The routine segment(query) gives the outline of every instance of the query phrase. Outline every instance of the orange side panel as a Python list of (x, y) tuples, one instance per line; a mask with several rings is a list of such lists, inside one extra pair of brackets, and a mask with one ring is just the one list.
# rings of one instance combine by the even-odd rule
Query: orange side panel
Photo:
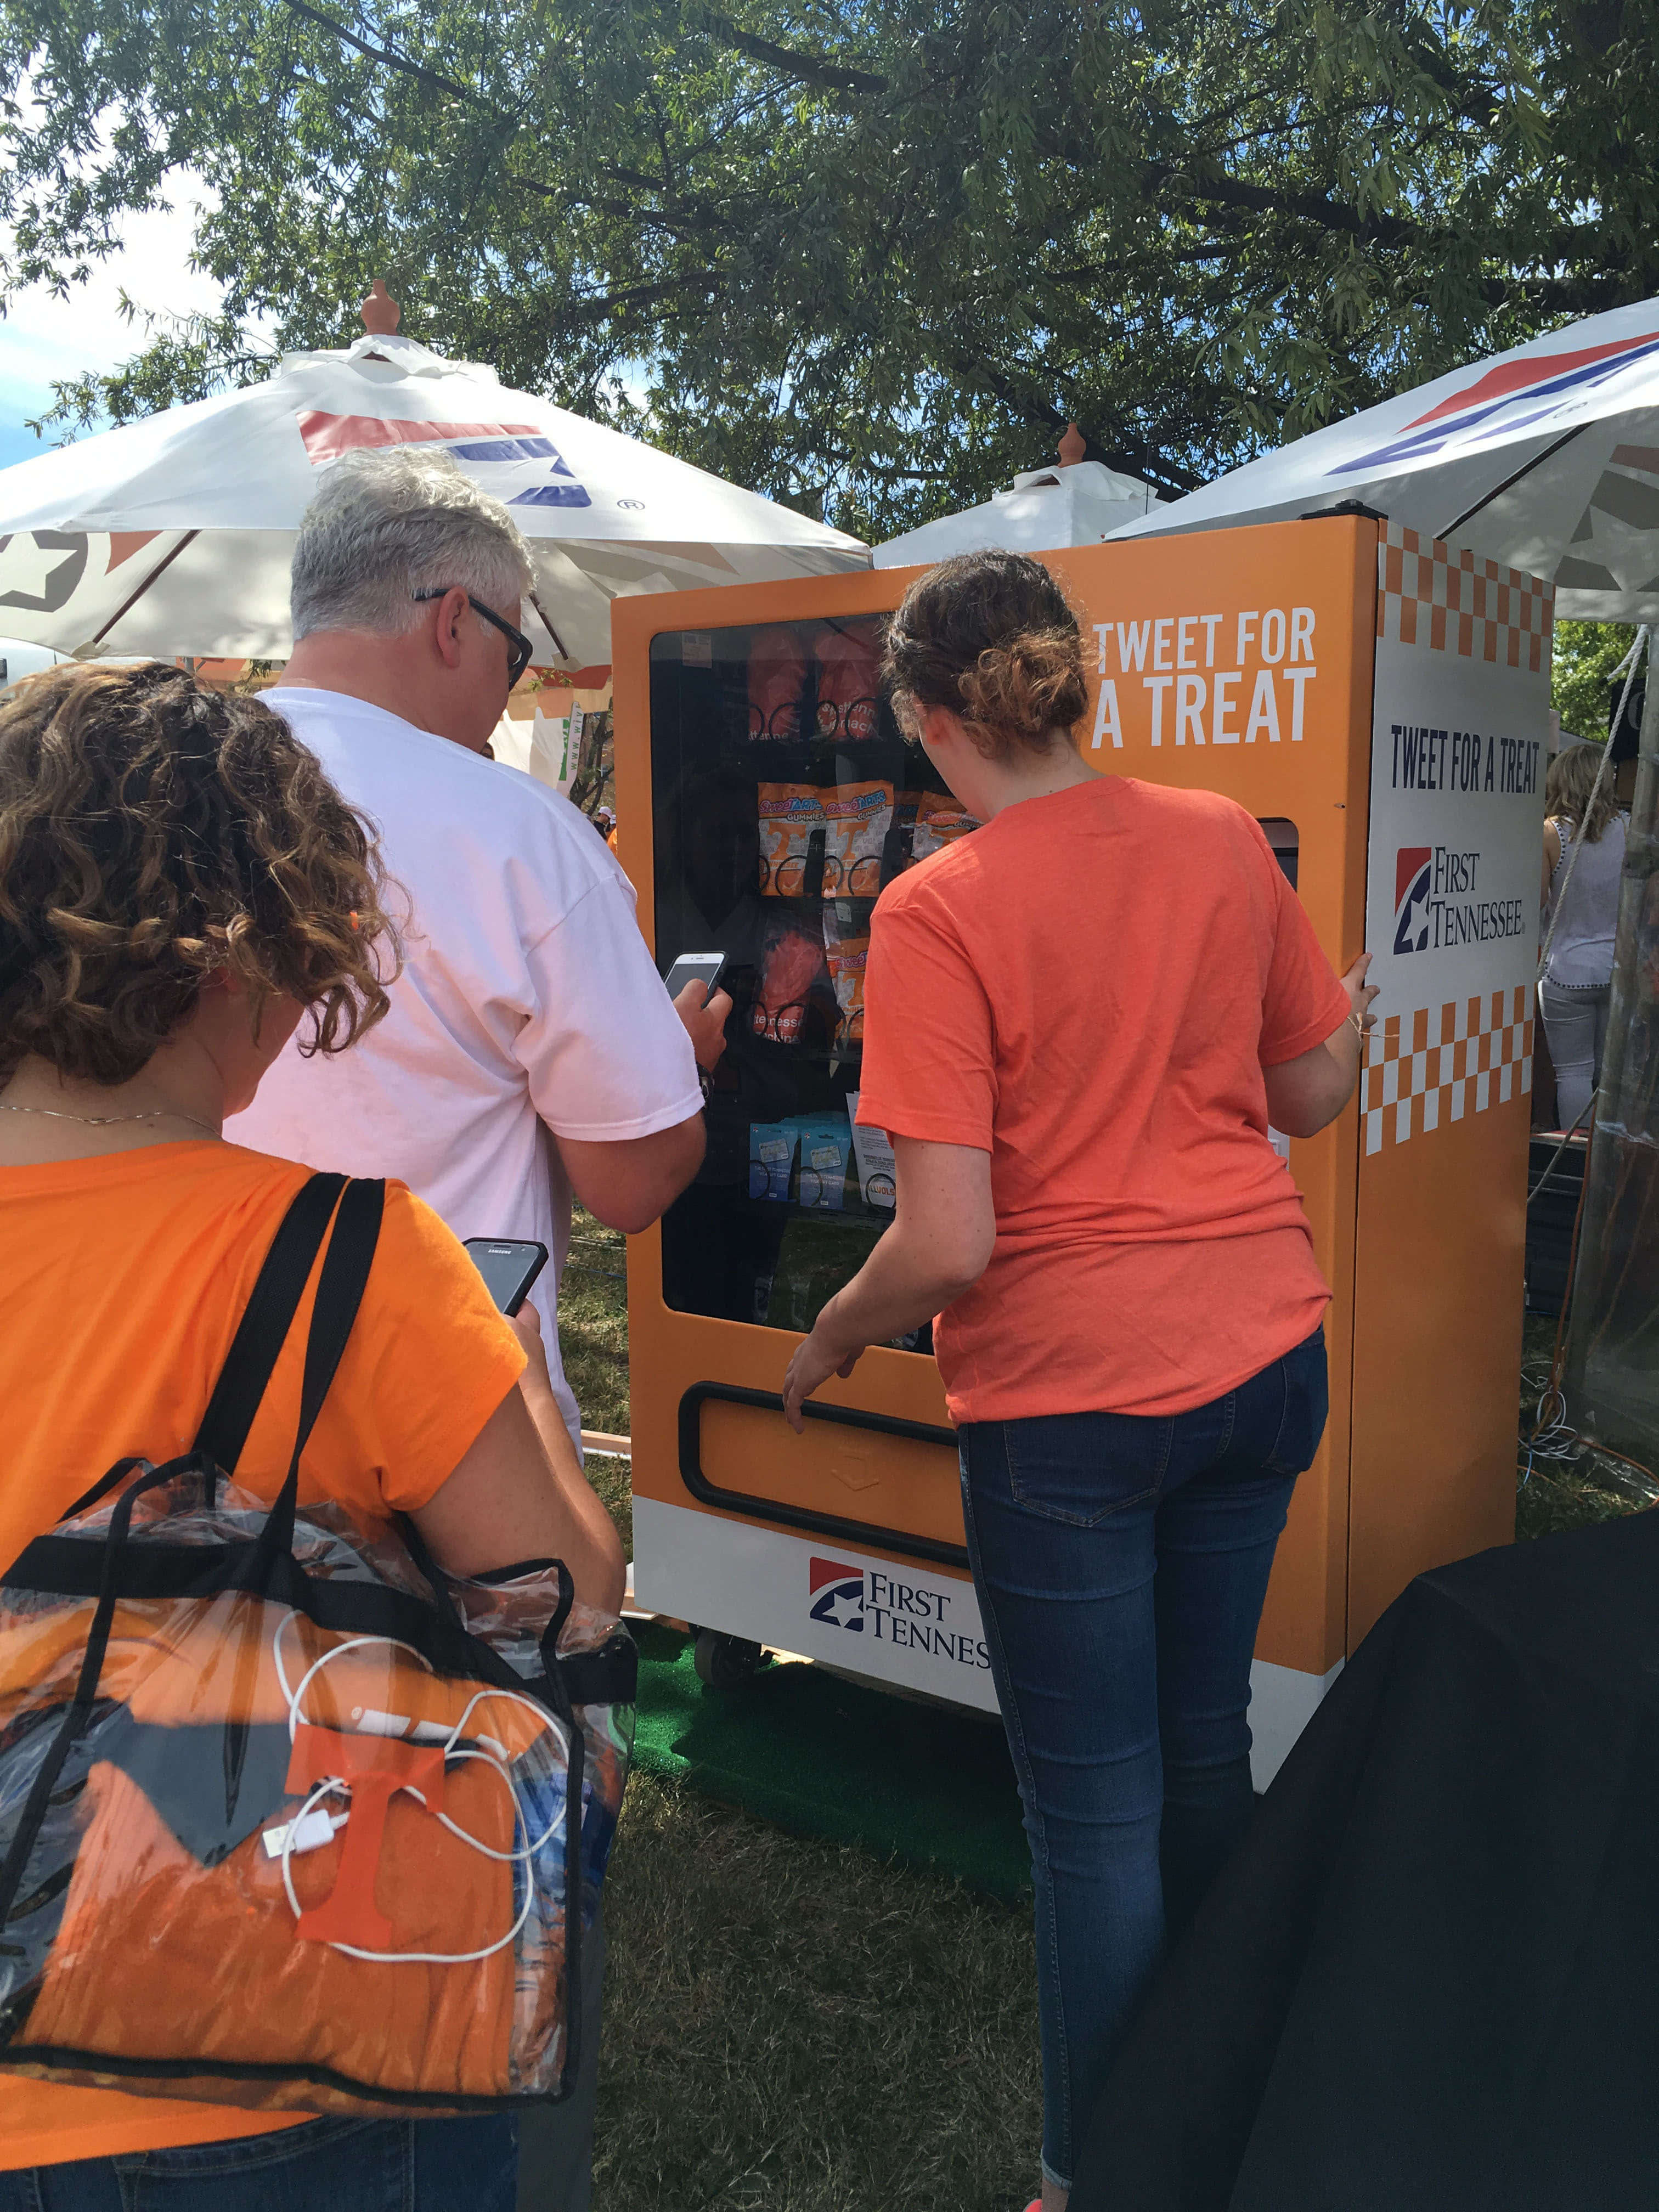
[(1520, 1369), (1529, 1096), (1518, 1095), (1364, 1158), (1360, 1166), (1356, 1280), (1349, 1647), (1352, 1649), (1415, 1575), (1514, 1537), (1517, 1374)]

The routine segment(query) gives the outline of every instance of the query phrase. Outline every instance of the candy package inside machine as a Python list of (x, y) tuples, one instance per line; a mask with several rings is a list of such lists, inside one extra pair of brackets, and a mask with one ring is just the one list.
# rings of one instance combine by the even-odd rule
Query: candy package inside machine
[(826, 623), (814, 635), (814, 655), (817, 665), (816, 728), (820, 738), (842, 738), (855, 744), (876, 737), (879, 721), (879, 653), (867, 629), (844, 623)]
[(849, 1052), (861, 1048), (864, 1028), (864, 990), (870, 943), (869, 921), (861, 908), (850, 902), (826, 903), (823, 913), (826, 963), (841, 1013), (836, 1037), (838, 1048)]
[(787, 909), (768, 921), (750, 1015), (751, 1033), (778, 1043), (793, 1044), (799, 1036), (815, 990), (828, 975), (822, 932)]
[(802, 734), (809, 663), (805, 645), (796, 625), (786, 625), (756, 632), (748, 655), (749, 729), (750, 738), (788, 741)]

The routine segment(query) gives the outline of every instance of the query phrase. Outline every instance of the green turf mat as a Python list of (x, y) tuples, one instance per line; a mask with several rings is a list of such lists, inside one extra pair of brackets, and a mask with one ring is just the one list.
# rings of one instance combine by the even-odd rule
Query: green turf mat
[(676, 1778), (792, 1830), (853, 1844), (961, 1879), (971, 1887), (1003, 1898), (1016, 1898), (1030, 1888), (1030, 1868), (1015, 1779), (1000, 1723), (885, 1695), (806, 1664), (772, 1665), (735, 1690), (713, 1691), (698, 1680), (688, 1638), (655, 1623), (630, 1622), (641, 1653), (635, 1759), (647, 1770)]

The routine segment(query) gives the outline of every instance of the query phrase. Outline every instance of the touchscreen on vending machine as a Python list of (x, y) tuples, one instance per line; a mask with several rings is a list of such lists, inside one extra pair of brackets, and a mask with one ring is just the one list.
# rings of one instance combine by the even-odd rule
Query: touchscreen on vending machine
[[(856, 1127), (870, 915), (880, 890), (898, 873), (977, 827), (899, 729), (878, 686), (881, 617), (856, 617), (659, 636), (653, 643), (651, 674), (656, 938), (659, 963), (717, 949), (734, 1006), (725, 1060), (708, 1105), (708, 1150), (702, 1173), (663, 1222), (664, 1296), (679, 1310), (790, 1329), (809, 1328), (827, 1298), (854, 1273), (894, 1216), (892, 1149), (881, 1132)], [(929, 1349), (927, 1330), (905, 1348)]]

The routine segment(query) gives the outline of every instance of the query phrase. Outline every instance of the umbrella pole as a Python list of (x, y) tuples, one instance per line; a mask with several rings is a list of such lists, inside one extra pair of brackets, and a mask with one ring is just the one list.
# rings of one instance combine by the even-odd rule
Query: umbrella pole
[(108, 618), (92, 639), (76, 649), (75, 658), (90, 657), (112, 630), (172, 563), (199, 534), (198, 529), (191, 528), (186, 532), (113, 615)]
[(570, 655), (544, 610), (537, 593), (532, 590), (528, 592), (531, 603), (562, 659), (569, 660)]
[(1588, 425), (1579, 424), (1568, 430), (1483, 495), (1450, 523), (1434, 533), (1437, 540), (1443, 544), (1449, 539), (1453, 532), (1460, 528), (1476, 514), (1580, 434)]

